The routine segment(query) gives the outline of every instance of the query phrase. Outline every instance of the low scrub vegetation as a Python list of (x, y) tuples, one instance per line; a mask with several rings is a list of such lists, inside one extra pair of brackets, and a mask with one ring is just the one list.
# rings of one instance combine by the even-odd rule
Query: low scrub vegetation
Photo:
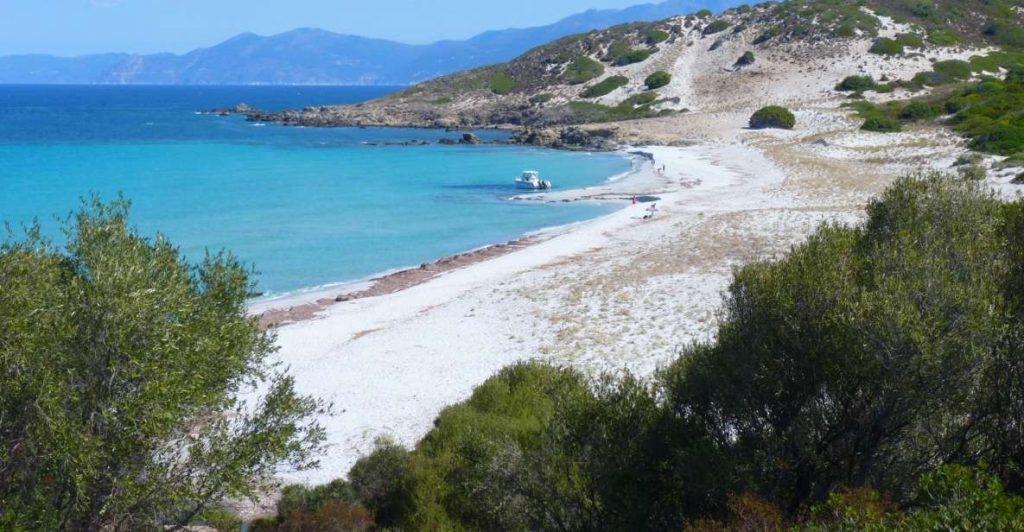
[(914, 48), (921, 48), (925, 47), (924, 37), (915, 33), (901, 33), (896, 36), (896, 42), (905, 47)]
[(672, 75), (664, 71), (658, 71), (648, 76), (645, 80), (645, 86), (650, 90), (658, 89), (669, 85), (672, 79)]
[[(1014, 530), (1024, 527), (1024, 428), (1024, 199), (1010, 204), (997, 201), (981, 184), (938, 173), (902, 178), (870, 204), (862, 226), (826, 224), (782, 259), (756, 262), (737, 270), (726, 297), (724, 313), (715, 340), (690, 346), (651, 382), (624, 375), (592, 379), (576, 371), (529, 362), (507, 368), (477, 388), (471, 398), (442, 412), (431, 431), (411, 451), (386, 442), (352, 468), (347, 489), (331, 488), (350, 516), (360, 505), (371, 511), (379, 528), (415, 530), (908, 530), (959, 529)], [(281, 530), (297, 518), (285, 515)]]
[(894, 133), (902, 131), (902, 126), (898, 119), (885, 116), (869, 116), (864, 122), (861, 129), (866, 131), (884, 133)]
[(573, 61), (566, 69), (564, 76), (566, 82), (573, 85), (581, 84), (597, 78), (604, 74), (605, 70), (605, 66), (601, 63), (587, 56), (582, 56)]
[(766, 129), (770, 128), (779, 129), (793, 129), (796, 124), (796, 119), (792, 112), (784, 107), (778, 106), (768, 106), (759, 110), (752, 115), (749, 121), (749, 126), (753, 129)]
[(734, 63), (734, 67), (743, 67), (753, 65), (756, 61), (755, 54), (751, 51), (747, 51)]
[(655, 28), (651, 28), (643, 32), (644, 41), (649, 45), (653, 45), (658, 44), (667, 40), (670, 38), (670, 34), (663, 30)]
[(729, 28), (732, 25), (727, 21), (722, 19), (718, 19), (709, 24), (703, 31), (703, 35), (710, 35), (714, 34), (719, 33)]
[(653, 108), (658, 102), (656, 93), (650, 92), (635, 95), (614, 106), (610, 106), (587, 102), (571, 102), (569, 108), (578, 122), (585, 123), (604, 122), (647, 118), (672, 114), (670, 110), (657, 110)]
[[(1024, 68), (1014, 65), (1003, 79), (995, 78), (986, 78), (974, 83), (961, 83), (959, 89), (938, 93), (914, 100), (890, 102), (883, 105), (876, 105), (862, 101), (850, 105), (865, 121), (864, 130), (887, 132), (899, 131), (902, 123), (934, 119), (944, 115), (951, 115), (947, 123), (970, 140), (970, 148), (980, 151), (1008, 156), (1024, 151), (1024, 118), (1019, 111), (1024, 108)], [(963, 76), (964, 64), (947, 62), (951, 64), (939, 68)]]
[(518, 82), (510, 76), (500, 72), (495, 74), (490, 78), (489, 85), (491, 91), (496, 94), (501, 95), (506, 95), (515, 91), (518, 87)]
[(604, 58), (605, 61), (618, 66), (623, 66), (642, 62), (649, 58), (654, 51), (648, 48), (637, 48), (632, 46), (626, 41), (617, 41), (610, 46), (608, 51)]
[(904, 45), (893, 39), (883, 37), (884, 38), (877, 38), (869, 50), (869, 53), (886, 56), (898, 56), (904, 54)]
[(615, 90), (628, 84), (630, 80), (624, 76), (616, 75), (605, 79), (598, 83), (586, 89), (581, 95), (585, 98), (597, 98), (609, 94)]
[(836, 87), (836, 91), (847, 92), (863, 92), (877, 88), (877, 83), (871, 76), (855, 75), (844, 78)]

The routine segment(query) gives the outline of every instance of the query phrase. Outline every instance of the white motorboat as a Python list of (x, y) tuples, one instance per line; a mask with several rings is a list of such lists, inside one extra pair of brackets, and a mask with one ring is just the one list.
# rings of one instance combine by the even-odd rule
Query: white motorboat
[(538, 190), (545, 189), (551, 189), (552, 185), (551, 181), (547, 181), (541, 180), (539, 172), (535, 171), (524, 171), (520, 176), (515, 178), (515, 185), (519, 188)]

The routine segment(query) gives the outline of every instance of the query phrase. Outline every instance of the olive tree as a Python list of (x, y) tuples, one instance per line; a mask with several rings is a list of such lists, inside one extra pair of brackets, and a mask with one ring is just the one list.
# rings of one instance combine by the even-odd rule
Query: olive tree
[(253, 497), (281, 466), (312, 468), (324, 434), (311, 415), (327, 411), (326, 405), (295, 392), (293, 380), (267, 358), (275, 350), (274, 337), (246, 313), (246, 301), (253, 288), (247, 269), (228, 253), (209, 254), (199, 265), (190, 265), (164, 237), (146, 238), (127, 222), (129, 206), (124, 199), (105, 204), (94, 197), (64, 222), (65, 242), (59, 246), (42, 237), (37, 224), (15, 238), (12, 230), (0, 249), (0, 529), (61, 530), (130, 530), (183, 526), (227, 497)]

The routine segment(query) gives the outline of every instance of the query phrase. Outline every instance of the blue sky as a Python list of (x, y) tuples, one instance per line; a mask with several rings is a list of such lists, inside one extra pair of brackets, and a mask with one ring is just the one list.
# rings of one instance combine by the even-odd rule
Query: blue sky
[(60, 55), (75, 55), (110, 51), (148, 53), (165, 51), (180, 52), (211, 45), (239, 33), (249, 31), (261, 34), (272, 34), (300, 27), (318, 27), (337, 32), (421, 43), (447, 38), (465, 38), (485, 30), (541, 25), (590, 8), (620, 8), (653, 0), (228, 0), (0, 0), (0, 55), (31, 53), (50, 53)]

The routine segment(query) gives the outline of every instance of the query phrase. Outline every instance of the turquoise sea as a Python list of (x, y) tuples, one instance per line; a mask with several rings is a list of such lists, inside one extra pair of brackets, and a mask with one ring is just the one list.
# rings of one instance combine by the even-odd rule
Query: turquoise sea
[[(73, 210), (81, 198), (95, 192), (108, 199), (122, 193), (133, 203), (133, 220), (146, 235), (162, 231), (190, 257), (199, 259), (207, 250), (228, 249), (259, 271), (258, 288), (270, 295), (363, 278), (378, 272), (414, 265), (471, 248), (513, 239), (527, 232), (591, 218), (615, 209), (610, 205), (510, 202), (513, 178), (524, 169), (536, 169), (562, 189), (592, 185), (629, 170), (631, 161), (616, 155), (576, 153), (507, 146), (439, 146), (436, 140), (459, 135), (441, 131), (386, 129), (312, 129), (250, 124), (242, 118), (196, 114), (197, 110), (245, 104), (268, 110), (362, 101), (388, 93), (389, 88), (317, 87), (119, 87), (97, 86), (0, 86), (0, 220), (18, 224), (38, 218), (49, 235), (59, 235), (56, 218)], [(431, 146), (384, 146), (379, 144), (411, 140), (431, 140)], [(477, 131), (485, 139), (503, 138), (504, 132)]]

